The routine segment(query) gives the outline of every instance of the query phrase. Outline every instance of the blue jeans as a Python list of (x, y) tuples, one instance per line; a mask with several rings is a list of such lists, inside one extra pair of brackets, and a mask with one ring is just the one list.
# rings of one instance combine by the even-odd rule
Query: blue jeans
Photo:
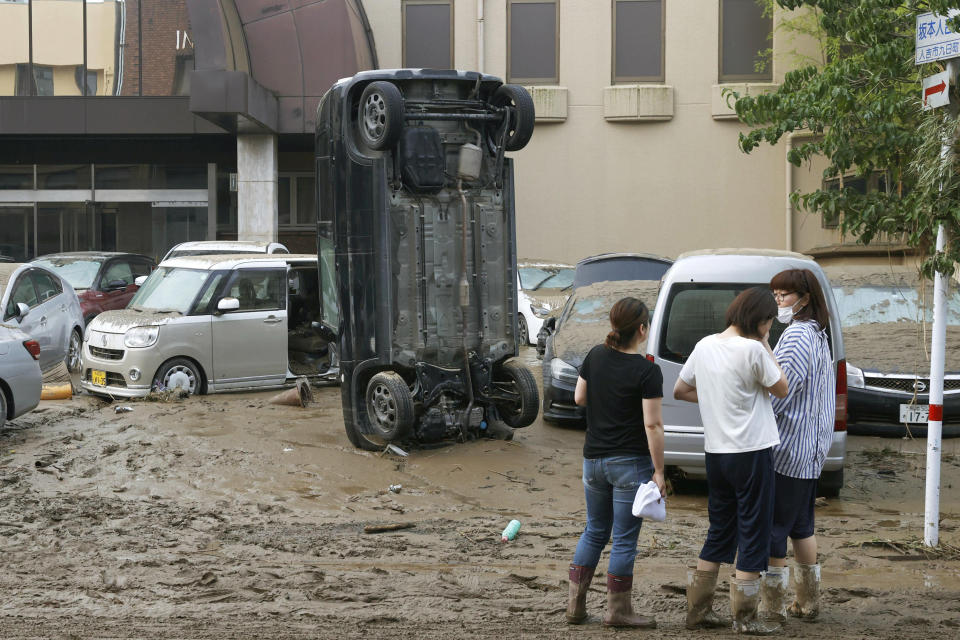
[(595, 568), (605, 545), (612, 535), (612, 543), (607, 573), (619, 576), (632, 576), (642, 518), (633, 517), (632, 506), (638, 487), (652, 479), (653, 467), (650, 456), (626, 455), (583, 460), (583, 481), (586, 501), (587, 523), (576, 549), (572, 564)]

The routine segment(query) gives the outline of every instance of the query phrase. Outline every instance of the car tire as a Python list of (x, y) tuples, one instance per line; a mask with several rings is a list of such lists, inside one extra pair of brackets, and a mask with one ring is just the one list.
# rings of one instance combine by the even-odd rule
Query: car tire
[[(501, 108), (512, 107), (504, 146), (506, 151), (518, 151), (524, 148), (530, 140), (533, 134), (535, 119), (535, 108), (534, 103), (530, 95), (524, 87), (518, 85), (504, 84), (496, 90), (490, 100), (491, 105)], [(494, 142), (498, 143), (497, 136), (499, 126), (491, 128), (491, 134)]]
[(405, 380), (398, 374), (391, 371), (384, 371), (374, 375), (368, 384), (365, 396), (367, 418), (373, 435), (389, 443), (401, 439), (407, 435), (413, 426), (415, 418), (414, 404), (412, 394)]
[[(152, 390), (171, 389), (171, 384), (183, 388), (191, 395), (203, 394), (203, 376), (198, 366), (191, 360), (184, 358), (174, 358), (164, 363), (158, 370), (152, 382)], [(184, 376), (188, 385), (186, 388), (179, 384), (184, 381)]]
[(537, 385), (532, 373), (526, 366), (515, 360), (511, 360), (502, 364), (493, 381), (498, 384), (510, 384), (519, 396), (519, 403), (496, 403), (495, 405), (503, 422), (513, 428), (520, 428), (527, 427), (535, 421), (539, 413), (540, 401)]
[(522, 314), (518, 314), (517, 323), (518, 328), (517, 337), (518, 345), (527, 346), (530, 344), (528, 327), (526, 319)]
[(82, 335), (78, 329), (73, 329), (68, 342), (67, 353), (65, 359), (65, 363), (67, 368), (70, 373), (75, 373), (79, 372), (80, 368), (83, 339)]
[(392, 148), (398, 142), (404, 123), (404, 104), (402, 95), (397, 86), (390, 82), (378, 81), (369, 84), (362, 93), (357, 114), (357, 127), (363, 144), (374, 150), (384, 150)]
[(4, 390), (0, 387), (0, 430), (4, 427), (6, 419), (7, 419), (8, 411), (7, 399)]
[(844, 473), (842, 469), (835, 471), (823, 471), (820, 476), (817, 486), (817, 495), (832, 498), (838, 497), (843, 486)]

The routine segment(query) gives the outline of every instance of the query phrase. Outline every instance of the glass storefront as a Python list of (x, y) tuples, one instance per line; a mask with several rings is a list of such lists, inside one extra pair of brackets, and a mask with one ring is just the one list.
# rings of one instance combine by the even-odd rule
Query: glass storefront
[(208, 215), (207, 165), (141, 165), (135, 164), (85, 165), (0, 165), (0, 260), (26, 261), (49, 253), (95, 250), (139, 253), (159, 259), (175, 244), (186, 241), (212, 239)]
[(185, 0), (0, 0), (0, 96), (168, 96), (189, 94), (189, 71), (194, 68), (194, 44)]

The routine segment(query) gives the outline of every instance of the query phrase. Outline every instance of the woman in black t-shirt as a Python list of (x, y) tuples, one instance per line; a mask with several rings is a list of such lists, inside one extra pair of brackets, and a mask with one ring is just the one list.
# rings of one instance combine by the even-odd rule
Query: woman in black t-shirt
[(662, 375), (659, 367), (645, 358), (643, 351), (649, 328), (649, 310), (640, 300), (628, 296), (615, 303), (610, 312), (611, 330), (604, 345), (598, 345), (589, 352), (582, 365), (575, 392), (575, 403), (586, 407), (587, 426), (583, 454), (583, 481), (586, 500), (587, 522), (569, 570), (569, 597), (566, 619), (573, 625), (586, 622), (586, 594), (603, 548), (613, 534), (607, 577), (608, 605), (602, 623), (608, 626), (650, 628), (656, 627), (655, 619), (634, 614), (631, 602), (633, 569), (642, 519), (632, 516), (632, 504), (639, 486), (653, 479), (665, 496), (662, 412)]

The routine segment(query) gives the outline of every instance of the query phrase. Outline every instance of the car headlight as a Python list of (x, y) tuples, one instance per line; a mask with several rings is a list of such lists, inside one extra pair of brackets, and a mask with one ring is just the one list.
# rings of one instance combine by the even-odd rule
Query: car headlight
[(550, 363), (551, 378), (572, 384), (576, 383), (579, 376), (579, 372), (576, 368), (564, 361), (558, 358), (553, 358)]
[(534, 315), (539, 318), (544, 318), (549, 314), (551, 310), (548, 306), (535, 304), (531, 304), (530, 307), (531, 310)]
[(860, 369), (847, 363), (846, 367), (847, 371), (847, 386), (854, 388), (864, 388), (865, 382), (863, 371)]
[(159, 331), (159, 326), (143, 326), (132, 328), (126, 332), (124, 338), (124, 345), (129, 348), (142, 348), (149, 347), (157, 342)]

